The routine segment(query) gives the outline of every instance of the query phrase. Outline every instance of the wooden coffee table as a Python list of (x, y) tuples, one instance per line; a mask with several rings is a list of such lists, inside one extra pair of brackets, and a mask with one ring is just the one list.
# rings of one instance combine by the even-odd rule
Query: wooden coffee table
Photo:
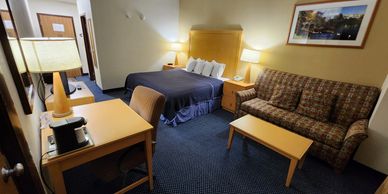
[(289, 131), (273, 124), (260, 119), (251, 115), (246, 115), (230, 123), (230, 127), (229, 138), (228, 142), (227, 149), (230, 150), (232, 144), (234, 133), (237, 132), (259, 143), (284, 156), (290, 159), (290, 164), (286, 181), (286, 187), (289, 187), (297, 164), (299, 169), (302, 167), (307, 151), (313, 142), (313, 141), (309, 139)]

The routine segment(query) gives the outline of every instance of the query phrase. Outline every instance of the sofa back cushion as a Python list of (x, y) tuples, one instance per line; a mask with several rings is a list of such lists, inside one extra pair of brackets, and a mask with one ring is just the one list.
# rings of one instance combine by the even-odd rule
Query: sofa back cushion
[(299, 97), (301, 92), (299, 88), (292, 87), (281, 85), (277, 85), (274, 89), (273, 93), (268, 103), (279, 108), (285, 109), (290, 111), (294, 111), (299, 101)]
[(322, 122), (328, 122), (332, 108), (334, 104), (335, 96), (332, 95), (328, 92), (323, 93), (319, 92), (313, 92), (308, 90), (304, 90), (302, 93), (301, 99), (295, 112), (302, 115), (309, 117)]
[(270, 69), (266, 69), (260, 73), (256, 81), (255, 86), (258, 98), (269, 101), (276, 85), (283, 85), (298, 88), (301, 90), (308, 90), (314, 92), (321, 92), (330, 91), (331, 95), (335, 96), (336, 100), (330, 115), (329, 121), (343, 126), (347, 128), (354, 122), (361, 119), (368, 119), (374, 107), (379, 95), (379, 88), (354, 84), (309, 77), (284, 72)]

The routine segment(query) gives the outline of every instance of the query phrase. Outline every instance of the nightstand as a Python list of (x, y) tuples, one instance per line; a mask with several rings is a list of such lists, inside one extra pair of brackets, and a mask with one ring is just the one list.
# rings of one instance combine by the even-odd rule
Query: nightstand
[(239, 91), (246, 90), (254, 87), (254, 83), (247, 83), (240, 81), (228, 80), (224, 82), (223, 88), (222, 107), (226, 110), (234, 113), (235, 112), (236, 102), (236, 92)]
[(163, 70), (168, 70), (182, 68), (181, 66), (172, 65), (168, 65), (167, 64), (163, 65)]
[[(69, 103), (71, 107), (81, 105), (93, 103), (95, 102), (94, 96), (92, 92), (89, 89), (84, 82), (80, 81), (69, 81), (69, 83), (76, 87), (80, 87), (80, 90), (76, 89), (76, 91), (68, 97)], [(53, 86), (51, 84), (47, 84), (45, 88), (46, 97), (45, 104), (48, 112), (49, 111), (54, 109), (54, 95), (51, 94), (50, 90)]]

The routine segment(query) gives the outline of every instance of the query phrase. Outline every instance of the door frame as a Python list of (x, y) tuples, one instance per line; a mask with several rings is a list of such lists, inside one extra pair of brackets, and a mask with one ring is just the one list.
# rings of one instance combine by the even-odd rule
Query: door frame
[[(73, 16), (63, 15), (53, 14), (41, 13), (37, 13), (37, 17), (38, 21), (41, 34), (42, 37), (46, 37), (43, 30), (41, 23), (40, 15), (45, 16), (50, 16), (59, 17), (70, 18), (72, 20), (72, 24), (74, 36), (75, 41), (77, 46), (78, 52), (80, 55), (80, 50), (78, 45), (77, 36), (75, 29), (75, 25)], [(81, 75), (85, 74), (84, 73), (82, 66), (80, 69), (81, 71)]]
[(87, 27), (87, 23), (86, 14), (84, 14), (80, 16), (82, 30), (83, 32), (83, 36), (85, 47), (86, 54), (87, 58), (89, 74), (89, 79), (92, 81), (96, 80), (95, 79), (95, 71), (93, 62), (90, 42), (89, 37), (89, 33)]
[(12, 177), (17, 188), (20, 194), (26, 194), (30, 193), (45, 194), (43, 186), (29, 149), (28, 144), (24, 136), (18, 116), (14, 106), (14, 103), (11, 98), (5, 81), (2, 74), (0, 74), (0, 122), (2, 125), (0, 132), (0, 144), (2, 153), (6, 158), (11, 168), (18, 163), (22, 163), (24, 167), (24, 172), (21, 176), (17, 177)]
[[(77, 43), (77, 35), (75, 29), (74, 18), (71, 16), (61, 15), (53, 14), (41, 13), (37, 13), (37, 16), (39, 24), (40, 30), (42, 37), (45, 37), (42, 27), (41, 22), (40, 15), (45, 16), (50, 16), (61, 17), (70, 18), (72, 19), (73, 31), (75, 37), (74, 37)], [(78, 47), (78, 42), (77, 45)]]

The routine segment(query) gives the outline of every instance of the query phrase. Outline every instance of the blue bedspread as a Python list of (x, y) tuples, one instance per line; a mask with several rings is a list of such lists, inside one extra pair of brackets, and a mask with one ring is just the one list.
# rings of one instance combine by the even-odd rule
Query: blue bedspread
[(188, 72), (178, 69), (173, 69), (175, 70), (142, 73), (132, 73), (127, 76), (125, 84), (125, 88), (130, 91), (133, 91), (136, 86), (140, 85), (152, 88), (157, 91), (165, 95), (167, 99), (163, 116), (168, 120), (173, 120), (176, 116), (178, 111), (188, 107), (191, 107), (202, 102), (211, 101), (217, 99), (219, 102), (222, 95), (223, 81), (216, 79)]

